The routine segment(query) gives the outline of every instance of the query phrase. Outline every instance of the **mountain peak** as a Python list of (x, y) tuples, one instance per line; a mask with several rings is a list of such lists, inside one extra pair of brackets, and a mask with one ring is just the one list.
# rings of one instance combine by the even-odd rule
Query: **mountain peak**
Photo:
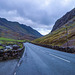
[(53, 27), (52, 31), (50, 32), (54, 31), (59, 28), (70, 20), (74, 17), (75, 17), (75, 8), (73, 9), (65, 14), (65, 15), (56, 21), (54, 26)]

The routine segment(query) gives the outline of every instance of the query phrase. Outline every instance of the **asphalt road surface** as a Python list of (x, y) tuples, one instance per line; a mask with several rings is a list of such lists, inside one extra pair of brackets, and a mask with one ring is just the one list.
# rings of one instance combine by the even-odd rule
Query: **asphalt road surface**
[(4, 61), (0, 62), (0, 75), (13, 75), (16, 69), (15, 69), (18, 62), (18, 60), (7, 60), (9, 61)]
[(63, 52), (61, 52), (59, 51), (46, 48), (34, 45), (30, 43), (26, 43), (24, 44), (25, 46), (25, 50), (23, 55), (19, 63), (18, 62), (18, 66), (15, 72), (14, 71), (14, 75), (75, 75), (75, 54), (71, 54)]

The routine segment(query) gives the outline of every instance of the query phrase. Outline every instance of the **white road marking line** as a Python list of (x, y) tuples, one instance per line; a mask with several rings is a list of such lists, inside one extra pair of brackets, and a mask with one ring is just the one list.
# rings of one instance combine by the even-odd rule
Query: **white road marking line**
[(57, 56), (49, 53), (49, 55), (53, 56), (57, 58), (65, 61), (69, 63), (71, 62), (68, 60)]
[(19, 62), (18, 64), (18, 68), (20, 66)]
[(23, 57), (24, 59), (24, 54)]
[(17, 63), (18, 68), (22, 62), (26, 52), (26, 47), (25, 50), (21, 59), (20, 58), (18, 65)]
[[(70, 61), (66, 59), (59, 57), (50, 53), (48, 54), (57, 58), (67, 62), (70, 63)], [(42, 52), (46, 53), (43, 51), (42, 51)], [(50, 51), (45, 51), (48, 52)]]
[(16, 72), (13, 74), (16, 75)]
[(26, 52), (26, 48), (25, 46), (25, 50), (23, 54), (22, 58), (24, 58)]

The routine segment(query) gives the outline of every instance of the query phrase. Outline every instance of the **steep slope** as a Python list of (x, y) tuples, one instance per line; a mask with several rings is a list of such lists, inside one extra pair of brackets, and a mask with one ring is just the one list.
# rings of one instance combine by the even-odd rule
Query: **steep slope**
[(27, 39), (31, 40), (41, 37), (42, 35), (38, 32), (30, 27), (23, 24), (19, 24), (18, 22), (13, 22), (5, 20), (7, 19), (1, 18), (0, 19), (0, 36), (3, 37), (13, 38), (18, 39)]
[[(49, 34), (45, 36), (35, 40), (32, 42), (36, 43), (48, 45), (59, 46), (67, 47), (67, 44), (68, 42), (68, 46), (71, 47), (75, 47), (75, 16), (73, 16), (73, 18), (68, 21), (59, 28), (58, 26), (57, 28), (59, 29), (57, 29), (53, 31)], [(70, 16), (71, 15), (67, 16), (70, 17)], [(69, 13), (72, 14), (74, 13)], [(65, 15), (64, 17), (66, 18)], [(65, 20), (64, 19), (64, 21), (65, 21)], [(61, 24), (60, 23), (60, 25), (61, 25)]]
[(70, 20), (75, 16), (75, 8), (73, 9), (69, 12), (68, 12), (62, 17), (56, 21), (54, 26), (53, 27), (52, 31), (53, 31), (59, 28), (69, 21)]

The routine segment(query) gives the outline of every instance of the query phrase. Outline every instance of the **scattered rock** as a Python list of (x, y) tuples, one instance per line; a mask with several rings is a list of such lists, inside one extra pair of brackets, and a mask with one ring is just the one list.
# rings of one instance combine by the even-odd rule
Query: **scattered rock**
[(16, 50), (21, 47), (17, 45), (13, 45), (13, 50)]
[(2, 46), (1, 42), (0, 45), (1, 46)]
[(12, 49), (12, 47), (11, 46), (7, 46), (4, 48), (8, 49)]

